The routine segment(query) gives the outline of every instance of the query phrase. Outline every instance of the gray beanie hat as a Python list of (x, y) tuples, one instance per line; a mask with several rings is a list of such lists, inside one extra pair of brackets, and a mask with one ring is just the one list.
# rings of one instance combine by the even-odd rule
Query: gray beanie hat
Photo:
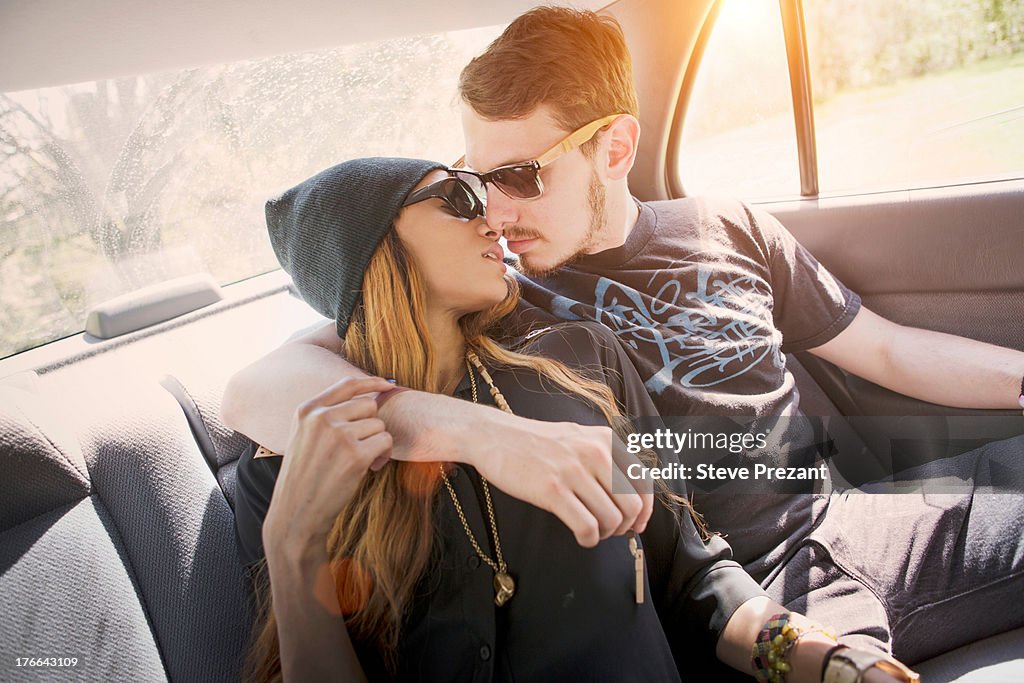
[(365, 158), (344, 162), (319, 173), (266, 203), (265, 210), (270, 239), (276, 255), (283, 268), (291, 277), (301, 297), (322, 315), (335, 320), (339, 337), (344, 338), (353, 310), (360, 301), (363, 277), (372, 255), (393, 224), (407, 196), (428, 172), (445, 166), (431, 161), (400, 158)]

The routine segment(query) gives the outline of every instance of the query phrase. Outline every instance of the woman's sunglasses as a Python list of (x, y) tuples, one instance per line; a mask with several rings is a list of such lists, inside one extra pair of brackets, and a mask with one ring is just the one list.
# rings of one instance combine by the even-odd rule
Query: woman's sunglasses
[(482, 201), (464, 181), (458, 178), (450, 176), (438, 182), (427, 186), (410, 194), (403, 204), (403, 207), (434, 198), (440, 198), (457, 215), (467, 219), (472, 219), (484, 215), (484, 206)]
[(613, 122), (621, 114), (615, 114), (593, 121), (576, 130), (534, 160), (499, 167), (485, 173), (480, 173), (460, 168), (464, 163), (465, 157), (460, 158), (449, 170), (455, 177), (466, 182), (479, 197), (486, 198), (486, 185), (492, 184), (510, 198), (518, 200), (532, 200), (541, 197), (544, 191), (544, 186), (539, 174), (541, 168), (549, 165), (563, 155), (575, 149), (592, 139), (599, 130)]

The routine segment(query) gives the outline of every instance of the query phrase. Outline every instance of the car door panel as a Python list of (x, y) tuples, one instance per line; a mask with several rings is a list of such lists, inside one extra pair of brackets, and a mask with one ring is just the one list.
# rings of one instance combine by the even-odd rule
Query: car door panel
[[(898, 323), (959, 335), (1024, 351), (1024, 182), (1011, 182), (790, 202), (764, 205), (831, 271), (862, 296), (866, 307)], [(845, 373), (806, 353), (799, 358), (844, 412), (881, 415), (988, 414), (1001, 412), (948, 409), (907, 398)]]

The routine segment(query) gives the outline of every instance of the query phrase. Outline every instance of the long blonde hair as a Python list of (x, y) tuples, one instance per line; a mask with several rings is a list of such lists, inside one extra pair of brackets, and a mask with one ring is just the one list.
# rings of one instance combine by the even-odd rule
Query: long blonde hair
[[(399, 630), (416, 585), (428, 567), (435, 529), (432, 509), (441, 474), (437, 464), (395, 461), (376, 472), (368, 472), (355, 495), (338, 516), (328, 538), (327, 547), (342, 612), (352, 641), (376, 649), (391, 672), (395, 671)], [(373, 254), (363, 280), (362, 302), (354, 311), (344, 342), (345, 359), (371, 374), (395, 379), (399, 385), (430, 392), (440, 391), (425, 317), (425, 287), (421, 276), (392, 230)], [(493, 367), (532, 369), (568, 392), (593, 403), (613, 425), (621, 424), (621, 412), (609, 387), (578, 374), (558, 361), (506, 350), (487, 335), (497, 322), (515, 308), (519, 293), (514, 278), (508, 277), (509, 295), (490, 309), (464, 316), (459, 322), (468, 349), (475, 351), (483, 362)], [(257, 577), (257, 623), (248, 668), (249, 677), (258, 681), (277, 681), (281, 676), (277, 627), (270, 599), (269, 583), (264, 568)]]

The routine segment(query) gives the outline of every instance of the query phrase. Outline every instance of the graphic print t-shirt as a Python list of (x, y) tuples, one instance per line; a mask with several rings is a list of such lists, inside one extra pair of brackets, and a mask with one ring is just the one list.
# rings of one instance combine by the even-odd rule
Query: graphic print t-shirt
[[(519, 321), (535, 327), (550, 319), (599, 321), (614, 332), (635, 365), (662, 416), (735, 416), (792, 418), (783, 437), (770, 452), (747, 453), (737, 458), (768, 459), (771, 466), (805, 465), (814, 440), (809, 427), (801, 427), (795, 378), (786, 370), (785, 353), (815, 348), (833, 338), (851, 322), (860, 308), (860, 298), (829, 273), (775, 218), (734, 201), (687, 199), (640, 204), (640, 218), (623, 246), (588, 256), (541, 279), (520, 278), (524, 307)], [(755, 495), (745, 488), (740, 495), (711, 495), (695, 502), (712, 529), (726, 533), (737, 557), (752, 574), (763, 574), (792, 543), (807, 534), (824, 508), (824, 501), (811, 495)]]

